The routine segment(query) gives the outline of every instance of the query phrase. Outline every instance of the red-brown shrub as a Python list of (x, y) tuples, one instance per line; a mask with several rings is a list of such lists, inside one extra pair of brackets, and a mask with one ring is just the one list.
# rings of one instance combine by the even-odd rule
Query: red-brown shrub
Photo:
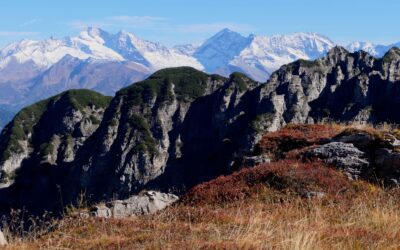
[(253, 168), (246, 168), (227, 176), (222, 176), (203, 184), (198, 185), (188, 192), (184, 199), (185, 202), (202, 203), (211, 203), (230, 202), (243, 199), (257, 195), (262, 190), (266, 188), (279, 192), (300, 194), (307, 191), (321, 191), (335, 195), (341, 192), (352, 188), (352, 184), (343, 174), (336, 170), (325, 166), (320, 162), (305, 163), (292, 160), (284, 160), (276, 162), (260, 165)]
[(259, 143), (256, 147), (256, 153), (266, 153), (275, 160), (285, 158), (285, 153), (295, 149), (303, 148), (309, 146), (313, 145), (318, 144), (322, 141), (329, 139), (341, 132), (342, 127), (335, 125), (326, 125), (316, 124), (314, 125), (289, 125), (276, 132), (268, 133), (264, 135)]

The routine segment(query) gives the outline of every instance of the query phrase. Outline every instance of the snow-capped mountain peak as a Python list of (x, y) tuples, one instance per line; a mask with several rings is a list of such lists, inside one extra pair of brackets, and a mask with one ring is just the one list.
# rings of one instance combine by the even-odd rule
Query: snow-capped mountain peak
[(393, 47), (397, 47), (400, 46), (400, 43), (397, 43), (388, 45), (384, 45), (376, 44), (369, 42), (361, 42), (357, 41), (349, 44), (349, 45), (345, 48), (351, 52), (362, 50), (369, 53), (374, 56), (377, 57), (383, 57), (385, 53)]
[(80, 33), (77, 37), (72, 37), (73, 39), (90, 42), (100, 44), (106, 44), (111, 38), (112, 40), (113, 35), (99, 28), (92, 27), (88, 27), (87, 29), (81, 32)]
[(288, 35), (260, 36), (253, 36), (249, 45), (240, 52), (229, 64), (233, 67), (239, 69), (257, 80), (262, 81), (266, 80), (270, 74), (284, 64), (292, 62), (298, 59), (314, 59), (322, 56), (330, 50), (335, 45), (332, 41), (325, 37), (314, 33), (296, 33)]
[(329, 38), (315, 33), (306, 33), (300, 32), (287, 35), (259, 36), (252, 34), (246, 37), (238, 33), (228, 29), (223, 29), (212, 37), (207, 40), (199, 47), (195, 51), (193, 55), (198, 61), (202, 63), (207, 71), (226, 75), (233, 71), (241, 71), (260, 81), (266, 80), (272, 72), (277, 69), (282, 65), (298, 59), (314, 59), (323, 55), (335, 45)]
[[(316, 53), (316, 56), (320, 56), (318, 53), (325, 52), (335, 45), (330, 39), (323, 36), (319, 35), (315, 33), (292, 33), (294, 34), (285, 35), (263, 36), (256, 36), (255, 42), (262, 43), (264, 44), (264, 46), (272, 51), (284, 53), (289, 52), (292, 50), (302, 51), (302, 53)], [(306, 59), (316, 57), (308, 54), (309, 58), (303, 58)]]
[(203, 64), (206, 70), (210, 72), (216, 71), (226, 65), (246, 47), (251, 43), (252, 37), (245, 37), (238, 33), (228, 29), (224, 29), (219, 32), (207, 40), (199, 47), (196, 50), (192, 55), (199, 60), (199, 62)]
[(168, 67), (189, 66), (202, 70), (203, 68), (201, 64), (194, 58), (188, 55), (179, 53), (173, 49), (170, 49), (163, 45), (157, 42), (153, 42), (139, 38), (131, 33), (125, 31), (121, 31), (115, 35), (114, 40), (107, 45), (115, 50), (127, 60), (134, 61), (144, 65), (154, 70)]
[(89, 35), (93, 37), (103, 36), (101, 35), (105, 34), (110, 34), (100, 28), (94, 27), (89, 27), (84, 31), (82, 32), (86, 33), (85, 32)]
[(240, 39), (244, 39), (246, 38), (239, 33), (234, 31), (233, 31), (228, 28), (225, 28), (223, 29), (215, 34), (215, 35), (208, 40), (212, 41), (214, 40), (221, 39), (234, 38), (234, 40)]

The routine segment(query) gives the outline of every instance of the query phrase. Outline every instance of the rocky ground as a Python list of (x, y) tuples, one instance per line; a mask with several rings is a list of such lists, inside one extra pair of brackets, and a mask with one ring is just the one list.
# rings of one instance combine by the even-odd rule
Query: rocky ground
[[(395, 129), (345, 126), (339, 125), (289, 125), (279, 131), (264, 134), (247, 163), (255, 165), (196, 186), (179, 198), (155, 192), (147, 191), (124, 201), (115, 201), (109, 204), (100, 204), (90, 209), (85, 207), (83, 201), (81, 207), (67, 209), (64, 219), (50, 222), (46, 227), (37, 225), (22, 240), (17, 237), (11, 237), (6, 228), (4, 232), (9, 241), (8, 249), (162, 249), (264, 249), (268, 248), (285, 249), (396, 249), (400, 247), (400, 191), (398, 186), (400, 169), (398, 147), (399, 132)], [(169, 198), (171, 205), (165, 203)], [(105, 216), (100, 216), (105, 209)]]

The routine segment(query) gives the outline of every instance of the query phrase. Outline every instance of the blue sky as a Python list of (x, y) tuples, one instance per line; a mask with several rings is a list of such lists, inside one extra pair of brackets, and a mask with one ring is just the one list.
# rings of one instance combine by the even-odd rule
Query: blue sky
[(400, 41), (400, 0), (337, 0), (333, 1), (301, 0), (185, 0), (155, 0), (141, 1), (115, 0), (111, 1), (97, 0), (72, 0), (66, 1), (34, 0), (6, 0), (1, 3), (0, 28), (0, 46), (23, 38), (38, 39), (75, 35), (86, 26), (96, 26), (111, 32), (116, 32), (122, 29), (132, 32), (141, 37), (149, 40), (161, 42), (169, 46), (182, 43), (202, 41), (215, 33), (222, 28), (226, 27), (246, 35), (252, 33), (262, 35), (283, 34), (301, 31), (316, 32), (330, 37), (333, 41), (343, 44), (356, 40), (367, 41), (378, 43), (388, 43)]

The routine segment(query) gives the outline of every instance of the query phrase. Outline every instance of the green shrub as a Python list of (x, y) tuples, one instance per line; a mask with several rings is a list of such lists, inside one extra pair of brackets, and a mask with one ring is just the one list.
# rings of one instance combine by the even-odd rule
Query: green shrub
[(165, 69), (158, 71), (145, 80), (134, 84), (118, 92), (119, 95), (126, 95), (130, 105), (141, 105), (156, 97), (158, 102), (163, 103), (170, 103), (173, 101), (172, 84), (174, 84), (174, 90), (176, 97), (179, 101), (189, 101), (198, 98), (204, 94), (207, 82), (208, 79), (215, 80), (221, 80), (225, 78), (215, 75), (210, 76), (202, 72), (189, 67), (178, 67), (180, 68)]

